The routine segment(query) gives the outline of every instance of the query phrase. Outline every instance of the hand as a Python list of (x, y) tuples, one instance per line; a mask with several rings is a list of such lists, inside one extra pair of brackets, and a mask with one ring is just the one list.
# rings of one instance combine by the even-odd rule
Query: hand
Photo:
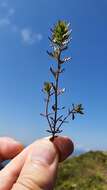
[(54, 142), (50, 142), (49, 138), (44, 138), (36, 141), (32, 144), (23, 150), (23, 146), (19, 143), (9, 138), (2, 138), (4, 137), (0, 138), (0, 161), (13, 158), (10, 163), (3, 168), (0, 172), (0, 190), (52, 190), (55, 182), (57, 172), (58, 164), (59, 161), (63, 161), (65, 159), (72, 153), (73, 149), (73, 144), (71, 140), (66, 137), (58, 137), (54, 139)]

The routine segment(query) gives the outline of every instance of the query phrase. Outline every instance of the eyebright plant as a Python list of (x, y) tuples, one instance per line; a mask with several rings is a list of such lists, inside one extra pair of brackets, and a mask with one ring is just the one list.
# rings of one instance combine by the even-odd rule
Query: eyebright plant
[(49, 40), (51, 44), (51, 51), (47, 51), (47, 53), (50, 57), (56, 61), (56, 65), (53, 67), (54, 66), (50, 66), (50, 71), (54, 79), (52, 82), (44, 82), (44, 86), (42, 90), (45, 94), (45, 113), (41, 113), (41, 115), (45, 117), (47, 120), (49, 127), (50, 128), (46, 130), (52, 135), (53, 140), (57, 134), (58, 134), (62, 132), (62, 124), (66, 123), (69, 117), (73, 120), (74, 120), (76, 115), (79, 114), (84, 114), (82, 104), (76, 104), (78, 105), (72, 104), (72, 105), (68, 110), (66, 114), (59, 113), (66, 108), (64, 107), (66, 106), (59, 107), (59, 103), (58, 101), (60, 96), (65, 92), (65, 88), (60, 88), (59, 85), (59, 78), (65, 70), (63, 66), (69, 61), (71, 60), (71, 57), (65, 56), (67, 57), (63, 57), (62, 54), (65, 50), (67, 50), (71, 41), (71, 36), (72, 30), (70, 30), (70, 23), (65, 22), (67, 21), (62, 21), (60, 20), (53, 26), (55, 27), (51, 28), (51, 35), (49, 38)]

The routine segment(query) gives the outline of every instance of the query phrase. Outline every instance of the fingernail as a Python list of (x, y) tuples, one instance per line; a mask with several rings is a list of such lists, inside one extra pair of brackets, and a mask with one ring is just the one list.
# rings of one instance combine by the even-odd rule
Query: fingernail
[(31, 155), (29, 156), (31, 156), (31, 160), (34, 162), (38, 161), (43, 163), (47, 165), (51, 165), (54, 161), (56, 157), (57, 154), (55, 148), (52, 143), (53, 142), (48, 141), (50, 140), (45, 140), (43, 141), (38, 142), (40, 143), (35, 143), (35, 145), (32, 149)]

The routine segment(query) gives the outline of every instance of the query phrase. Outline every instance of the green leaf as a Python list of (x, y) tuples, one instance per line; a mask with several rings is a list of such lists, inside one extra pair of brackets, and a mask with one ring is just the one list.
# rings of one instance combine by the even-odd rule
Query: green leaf
[(76, 105), (74, 109), (76, 113), (83, 114), (84, 114), (83, 110), (85, 109), (82, 107), (82, 104), (77, 104), (79, 105)]
[(54, 43), (59, 46), (67, 45), (70, 38), (71, 32), (71, 30), (69, 30), (69, 24), (65, 21), (61, 20), (63, 21), (59, 20), (51, 31), (52, 33), (52, 39), (51, 39), (53, 43)]
[(44, 82), (44, 91), (48, 93), (49, 94), (51, 90), (52, 86), (50, 82)]

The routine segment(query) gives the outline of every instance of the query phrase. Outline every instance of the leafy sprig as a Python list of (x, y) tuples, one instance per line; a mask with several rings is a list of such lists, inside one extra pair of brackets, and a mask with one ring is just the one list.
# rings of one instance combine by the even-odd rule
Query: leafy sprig
[[(46, 131), (52, 134), (52, 138), (54, 138), (56, 134), (60, 133), (62, 132), (61, 125), (69, 121), (66, 120), (71, 116), (71, 119), (74, 120), (76, 115), (79, 114), (84, 114), (82, 104), (78, 104), (76, 105), (72, 104), (71, 109), (70, 107), (65, 115), (59, 113), (60, 111), (65, 109), (65, 106), (59, 108), (58, 100), (58, 96), (63, 94), (65, 92), (65, 88), (61, 89), (59, 86), (59, 78), (60, 76), (64, 71), (63, 65), (67, 62), (71, 60), (71, 59), (72, 58), (67, 56), (62, 58), (62, 55), (63, 51), (67, 50), (72, 38), (71, 37), (72, 30), (70, 30), (70, 24), (65, 21), (63, 21), (59, 20), (53, 28), (51, 28), (51, 37), (49, 37), (49, 38), (51, 45), (52, 51), (47, 51), (47, 54), (56, 61), (57, 65), (55, 68), (52, 66), (50, 66), (50, 71), (54, 78), (54, 81), (52, 82), (44, 82), (43, 92), (44, 92), (46, 96), (45, 101), (46, 104), (45, 109), (45, 113), (40, 115), (44, 116), (47, 119), (49, 127), (50, 128)], [(51, 102), (53, 102), (52, 106), (51, 103)]]

